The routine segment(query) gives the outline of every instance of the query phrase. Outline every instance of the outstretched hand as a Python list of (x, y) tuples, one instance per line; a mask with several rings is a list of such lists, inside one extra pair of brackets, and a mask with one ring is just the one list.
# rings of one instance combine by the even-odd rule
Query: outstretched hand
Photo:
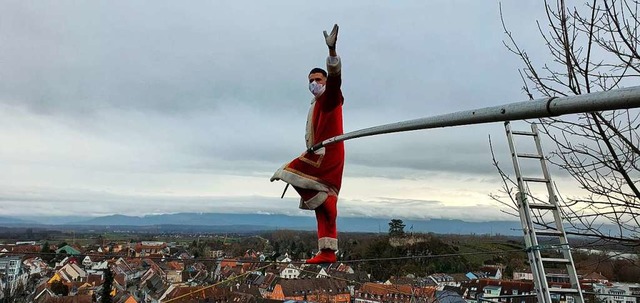
[(337, 24), (334, 24), (333, 28), (330, 34), (327, 34), (327, 30), (323, 31), (323, 32), (327, 46), (328, 46), (329, 50), (335, 50), (335, 48), (337, 40), (339, 28)]

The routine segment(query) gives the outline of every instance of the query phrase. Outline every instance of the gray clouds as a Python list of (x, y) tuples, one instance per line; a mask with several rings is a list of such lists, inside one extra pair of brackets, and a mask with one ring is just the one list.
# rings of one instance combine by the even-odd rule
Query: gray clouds
[[(343, 59), (345, 131), (432, 115), (523, 100), (517, 69), (520, 63), (500, 44), (503, 38), (497, 3), (412, 1), (383, 3), (357, 1), (308, 4), (296, 1), (272, 2), (202, 1), (183, 3), (141, 1), (135, 2), (55, 2), (35, 3), (8, 1), (0, 14), (0, 140), (1, 183), (25, 194), (43, 186), (49, 189), (43, 195), (57, 196), (58, 191), (77, 191), (79, 202), (94, 191), (114, 194), (91, 205), (101, 205), (93, 213), (119, 212), (118, 199), (126, 200), (133, 193), (171, 192), (180, 197), (201, 196), (226, 198), (278, 196), (281, 184), (268, 184), (270, 173), (304, 149), (304, 125), (311, 95), (306, 90), (306, 74), (311, 67), (323, 65), (326, 54), (321, 32), (336, 22), (341, 26), (338, 50)], [(383, 193), (369, 194), (364, 177), (380, 177), (382, 181), (430, 179), (434, 175), (445, 172), (450, 184), (470, 177), (484, 188), (496, 177), (491, 166), (486, 135), (503, 136), (500, 124), (382, 136), (347, 143), (346, 179), (354, 178), (353, 191), (346, 189), (348, 200), (375, 204), (378, 198), (406, 199)], [(507, 23), (534, 47), (528, 53), (542, 57), (542, 44), (538, 43), (535, 15), (542, 16), (543, 8), (537, 1), (503, 3)], [(457, 189), (450, 188), (450, 194), (427, 189), (411, 199), (440, 201), (444, 207), (457, 203)], [(153, 203), (142, 199), (138, 213), (153, 212)], [(476, 204), (477, 196), (466, 198), (468, 204)], [(382, 203), (375, 209), (386, 210), (391, 205)], [(260, 208), (248, 198), (242, 203)]]

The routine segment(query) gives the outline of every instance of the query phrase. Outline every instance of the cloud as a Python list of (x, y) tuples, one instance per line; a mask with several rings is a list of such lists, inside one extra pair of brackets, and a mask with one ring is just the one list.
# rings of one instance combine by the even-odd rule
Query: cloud
[[(70, 213), (85, 215), (89, 217), (119, 214), (138, 216), (152, 214), (188, 212), (235, 213), (258, 213), (281, 214), (299, 216), (311, 216), (312, 212), (298, 209), (298, 199), (260, 196), (188, 196), (156, 193), (152, 194), (120, 194), (111, 192), (75, 189), (66, 190), (43, 188), (28, 191), (13, 190), (3, 187), (0, 201), (4, 206), (0, 216), (28, 216), (32, 217), (47, 216), (64, 216)], [(397, 217), (407, 219), (461, 219), (469, 221), (483, 221), (513, 219), (500, 213), (496, 206), (477, 205), (463, 206), (449, 206), (439, 201), (388, 198), (383, 197), (370, 200), (360, 200), (340, 199), (339, 206), (341, 217), (373, 217), (384, 218)]]
[[(200, 1), (184, 4), (141, 1), (117, 3), (46, 3), (10, 2), (3, 5), (4, 17), (0, 19), (0, 34), (3, 38), (0, 59), (0, 170), (0, 194), (7, 202), (6, 213), (24, 211), (16, 202), (29, 200), (33, 209), (50, 214), (136, 212), (130, 201), (146, 212), (175, 211), (178, 204), (196, 208), (226, 206), (239, 210), (289, 211), (287, 207), (266, 206), (259, 201), (278, 195), (282, 184), (268, 183), (269, 174), (304, 150), (304, 128), (311, 95), (306, 90), (306, 74), (311, 67), (322, 65), (327, 54), (320, 31), (340, 23), (339, 53), (343, 59), (345, 130), (349, 131), (381, 124), (523, 100), (517, 69), (521, 63), (504, 48), (497, 3), (459, 3), (418, 1), (379, 3), (364, 1), (331, 1), (316, 6), (288, 0), (277, 7), (268, 2)], [(347, 142), (344, 199), (363, 206), (363, 211), (345, 207), (347, 214), (381, 214), (400, 205), (410, 215), (410, 205), (424, 203), (447, 214), (446, 206), (465, 207), (485, 202), (487, 192), (498, 184), (488, 149), (487, 135), (503, 138), (496, 148), (501, 162), (510, 167), (502, 127), (498, 124), (433, 130), (366, 138)], [(503, 3), (506, 19), (529, 46), (539, 42), (532, 12), (542, 17), (543, 8), (538, 3)], [(533, 58), (543, 57), (544, 48), (527, 48)]]

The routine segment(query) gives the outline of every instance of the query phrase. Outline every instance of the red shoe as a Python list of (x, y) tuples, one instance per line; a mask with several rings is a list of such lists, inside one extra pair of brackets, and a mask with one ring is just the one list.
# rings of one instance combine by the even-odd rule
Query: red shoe
[(321, 250), (321, 252), (319, 253), (314, 257), (310, 259), (306, 260), (306, 262), (304, 263), (311, 264), (334, 263), (337, 261), (337, 258), (334, 250)]

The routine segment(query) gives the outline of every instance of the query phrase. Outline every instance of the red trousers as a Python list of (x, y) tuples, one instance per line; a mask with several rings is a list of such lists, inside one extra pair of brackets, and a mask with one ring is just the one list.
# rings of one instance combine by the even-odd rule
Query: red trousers
[[(337, 216), (337, 196), (334, 194), (329, 194), (325, 202), (315, 209), (317, 225), (318, 245), (319, 249), (327, 249), (335, 251), (337, 250), (337, 226), (336, 222)], [(308, 199), (316, 195), (317, 191), (295, 187), (294, 188), (300, 195), (302, 199)]]

